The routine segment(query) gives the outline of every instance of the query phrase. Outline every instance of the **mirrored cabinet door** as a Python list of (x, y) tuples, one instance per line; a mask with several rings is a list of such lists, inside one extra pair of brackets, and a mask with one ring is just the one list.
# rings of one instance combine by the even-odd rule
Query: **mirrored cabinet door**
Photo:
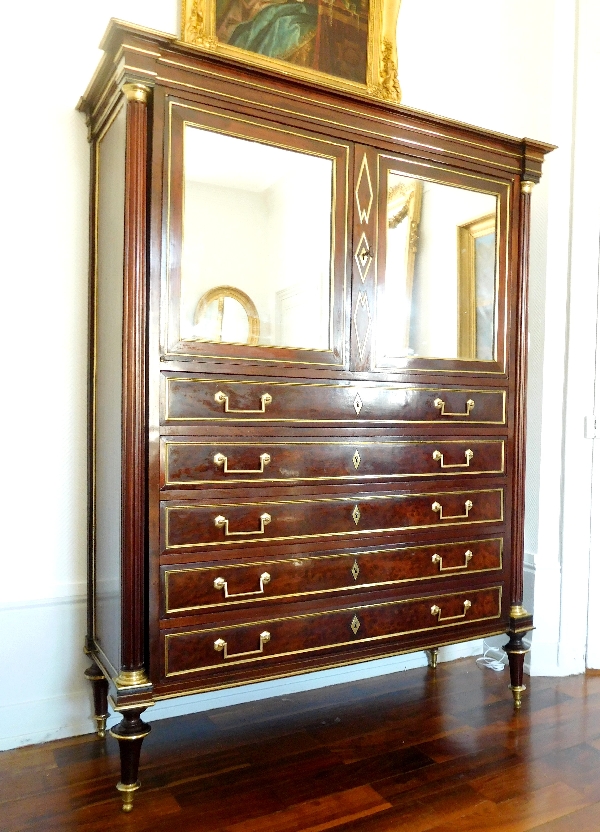
[(498, 374), (505, 372), (506, 270), (506, 230), (509, 219), (508, 185), (501, 181), (418, 165), (388, 157), (380, 157), (379, 176), (376, 312), (372, 363), (378, 368), (398, 368)]
[(170, 353), (344, 366), (343, 327), (347, 280), (346, 199), (348, 147), (259, 123), (217, 116), (176, 105), (172, 107), (171, 132), (168, 291), (169, 296), (168, 349)]

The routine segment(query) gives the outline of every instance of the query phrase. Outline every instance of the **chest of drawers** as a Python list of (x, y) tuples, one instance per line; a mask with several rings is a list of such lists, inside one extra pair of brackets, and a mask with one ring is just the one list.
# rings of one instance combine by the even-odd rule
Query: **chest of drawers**
[(351, 94), (316, 88), (189, 48), (169, 37), (113, 21), (105, 39), (105, 57), (80, 106), (88, 117), (93, 164), (90, 556), (87, 646), (99, 732), (103, 735), (109, 701), (124, 718), (111, 732), (120, 741), (124, 808), (131, 809), (142, 742), (149, 729), (141, 713), (159, 699), (269, 679), (418, 650), (429, 650), (433, 668), (439, 646), (505, 632), (516, 707), (522, 702), (523, 635), (534, 625), (522, 606), (527, 256), (530, 194), (550, 145), (505, 137)]

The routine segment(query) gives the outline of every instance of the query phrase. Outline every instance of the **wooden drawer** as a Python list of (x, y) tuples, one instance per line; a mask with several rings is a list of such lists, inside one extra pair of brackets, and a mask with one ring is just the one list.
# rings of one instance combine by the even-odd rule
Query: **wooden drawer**
[(265, 619), (251, 623), (164, 634), (165, 674), (166, 678), (227, 666), (245, 664), (352, 645), (397, 638), (411, 634), (461, 627), (476, 622), (498, 619), (501, 614), (501, 586), (429, 596), (406, 600), (390, 601), (279, 618)]
[(481, 573), (502, 569), (503, 538), (488, 539), (430, 545), (386, 548), (382, 550), (359, 553), (265, 560), (253, 563), (211, 566), (166, 566), (162, 568), (163, 614), (170, 616), (212, 608), (251, 604), (303, 597), (332, 592), (347, 592), (394, 585), (409, 581), (444, 578), (452, 575)]
[(162, 489), (184, 489), (209, 485), (286, 482), (290, 481), (365, 480), (504, 473), (504, 441), (499, 439), (429, 440), (406, 441), (382, 439), (371, 440), (355, 439), (340, 441), (326, 441), (314, 439), (252, 442), (229, 442), (219, 439), (197, 441), (191, 438), (162, 438)]
[(465, 388), (418, 387), (398, 384), (333, 382), (282, 382), (269, 380), (239, 380), (206, 378), (190, 376), (165, 376), (165, 424), (176, 424), (208, 421), (231, 422), (321, 423), (336, 422), (394, 424), (408, 423), (441, 425), (472, 424), (504, 425), (506, 420), (506, 394), (504, 390), (484, 390)]
[(496, 488), (453, 491), (432, 491), (420, 494), (384, 494), (260, 502), (225, 502), (210, 504), (191, 502), (162, 504), (162, 547), (165, 552), (206, 547), (217, 548), (234, 545), (273, 542), (336, 536), (345, 537), (427, 528), (436, 528), (468, 524), (494, 523), (503, 522), (503, 489)]

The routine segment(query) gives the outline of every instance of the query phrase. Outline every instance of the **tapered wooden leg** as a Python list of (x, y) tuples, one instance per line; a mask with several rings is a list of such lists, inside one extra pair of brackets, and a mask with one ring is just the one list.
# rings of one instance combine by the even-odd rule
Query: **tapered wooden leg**
[(503, 648), (508, 656), (511, 682), (510, 687), (513, 693), (515, 708), (520, 708), (522, 703), (522, 695), (526, 688), (523, 684), (523, 678), (524, 658), (528, 650), (523, 643), (524, 633), (509, 632), (510, 641)]
[(119, 743), (121, 770), (121, 778), (116, 788), (121, 792), (123, 803), (122, 810), (129, 813), (133, 807), (133, 799), (135, 791), (140, 787), (138, 776), (140, 753), (143, 741), (151, 729), (150, 725), (142, 721), (140, 717), (145, 708), (133, 708), (124, 712), (121, 722), (110, 731), (111, 735), (115, 737)]
[(92, 683), (94, 706), (94, 715), (97, 733), (100, 738), (104, 738), (106, 733), (106, 723), (108, 716), (108, 704), (107, 700), (108, 690), (108, 682), (96, 664), (92, 662), (92, 665), (85, 670), (84, 675)]
[(438, 656), (438, 652), (439, 652), (438, 648), (432, 648), (427, 650), (429, 666), (435, 670), (437, 666)]

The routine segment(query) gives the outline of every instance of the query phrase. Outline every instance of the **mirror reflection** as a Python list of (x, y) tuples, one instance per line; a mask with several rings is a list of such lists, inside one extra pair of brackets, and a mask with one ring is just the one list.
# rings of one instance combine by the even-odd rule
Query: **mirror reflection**
[(384, 290), (379, 302), (379, 359), (410, 356), (494, 360), (496, 350), (497, 242), (497, 196), (463, 188), (411, 178), (390, 170), (387, 185), (387, 239)]
[(332, 204), (333, 160), (205, 130), (186, 124), (184, 144), (184, 195), (180, 325), (182, 339), (239, 344), (321, 349), (330, 348)]

